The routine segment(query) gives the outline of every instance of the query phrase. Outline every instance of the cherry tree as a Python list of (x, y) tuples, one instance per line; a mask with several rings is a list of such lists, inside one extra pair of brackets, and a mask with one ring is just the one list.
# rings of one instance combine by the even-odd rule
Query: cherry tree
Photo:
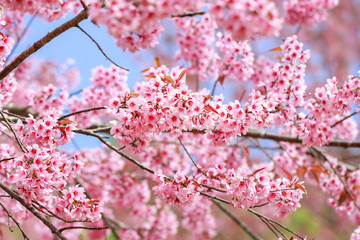
[[(184, 0), (0, 0), (0, 120), (0, 220), (2, 225), (19, 229), (13, 235), (27, 239), (182, 239), (227, 239), (227, 232), (243, 233), (250, 239), (309, 239), (317, 237), (303, 231), (296, 231), (281, 220), (301, 208), (302, 201), (323, 199), (320, 204), (330, 206), (353, 230), (347, 237), (353, 240), (360, 239), (360, 164), (355, 161), (360, 146), (356, 116), (360, 99), (360, 76), (350, 74), (357, 53), (342, 49), (341, 42), (323, 26), (329, 26), (333, 33), (345, 36), (348, 49), (359, 49), (358, 32), (355, 25), (348, 29), (336, 25), (342, 18), (350, 24), (360, 15), (355, 13), (358, 1), (318, 0), (200, 0), (196, 1)], [(48, 43), (71, 28), (76, 28), (89, 38), (111, 65), (93, 67), (90, 85), (75, 93), (72, 89), (80, 80), (78, 68), (70, 66), (62, 66), (46, 59), (41, 60), (31, 57), (40, 49), (49, 49)], [(127, 83), (129, 69), (108, 56), (101, 46), (79, 23), (87, 21), (105, 27), (120, 49), (133, 53), (157, 54), (152, 63), (138, 62), (144, 68), (141, 79), (130, 89)], [(15, 56), (14, 50), (32, 25), (26, 25), (27, 16), (53, 22), (70, 14), (75, 15)], [(62, 146), (70, 144), (79, 135), (100, 141), (98, 148), (67, 150)], [(167, 45), (176, 45), (177, 53), (166, 53), (161, 48)], [(175, 41), (166, 42), (159, 37), (170, 33)], [(232, 221), (238, 228), (229, 230), (223, 221)], [(311, 62), (312, 51), (324, 59)], [(265, 43), (269, 48), (263, 52), (259, 46)], [(327, 72), (319, 75), (320, 69)]]

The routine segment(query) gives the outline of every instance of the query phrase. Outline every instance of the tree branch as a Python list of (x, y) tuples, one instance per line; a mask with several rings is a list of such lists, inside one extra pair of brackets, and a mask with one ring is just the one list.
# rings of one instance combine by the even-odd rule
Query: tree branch
[(34, 44), (24, 51), (19, 55), (0, 72), (0, 81), (4, 78), (17, 67), (26, 59), (31, 55), (37, 51), (49, 42), (64, 32), (71, 28), (76, 26), (80, 22), (87, 18), (88, 18), (88, 13), (87, 9), (85, 9), (72, 19), (66, 22), (52, 31), (47, 34), (42, 38), (34, 43)]
[(6, 208), (0, 201), (0, 205), (4, 210), (7, 214), (9, 218), (11, 218), (13, 221), (17, 226), (22, 234), (24, 239), (30, 240), (27, 236), (17, 220), (15, 219), (10, 211), (6, 209)]
[(80, 30), (88, 37), (93, 41), (100, 51), (105, 57), (107, 59), (116, 66), (121, 69), (126, 70), (124, 71), (129, 71), (129, 69), (122, 67), (117, 64), (105, 54), (105, 53), (98, 43), (83, 29), (78, 25), (75, 26)]
[(43, 216), (38, 212), (36, 210), (33, 206), (27, 203), (23, 199), (7, 186), (4, 183), (0, 182), (0, 188), (2, 189), (11, 196), (11, 198), (15, 199), (17, 201), (22, 205), (36, 217), (41, 221), (50, 229), (52, 233), (60, 239), (63, 240), (68, 240), (67, 238), (62, 235), (62, 234), (48, 219)]
[(235, 216), (229, 211), (219, 203), (217, 201), (213, 200), (211, 201), (222, 211), (227, 215), (238, 225), (253, 239), (256, 240), (260, 240), (263, 238), (261, 238), (254, 233), (242, 222)]
[(175, 15), (171, 15), (172, 18), (183, 17), (190, 17), (199, 15), (203, 15), (206, 13), (202, 11), (199, 12), (195, 12), (180, 14)]
[(98, 110), (106, 109), (106, 107), (92, 107), (94, 108), (85, 109), (74, 112), (64, 115), (57, 119), (60, 120), (61, 120), (69, 117), (74, 115), (86, 112)]

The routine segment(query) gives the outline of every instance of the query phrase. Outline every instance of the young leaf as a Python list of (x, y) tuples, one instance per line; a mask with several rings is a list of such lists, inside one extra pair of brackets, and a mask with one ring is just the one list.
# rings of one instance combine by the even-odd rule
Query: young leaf
[(303, 191), (305, 194), (306, 192), (306, 191), (304, 187), (300, 184), (299, 183), (295, 183), (294, 186), (299, 189)]
[(155, 62), (157, 67), (160, 67), (161, 66), (159, 57), (155, 57), (154, 60)]
[(280, 47), (275, 47), (277, 48), (270, 49), (269, 52), (276, 51), (282, 51), (282, 48)]
[(63, 119), (65, 120), (58, 121), (59, 126), (60, 125), (64, 125), (74, 123), (76, 123), (72, 121), (67, 119)]
[(178, 82), (180, 80), (185, 76), (186, 72), (186, 70), (183, 70), (179, 75), (176, 81)]
[(281, 167), (280, 167), (284, 173), (285, 173), (287, 177), (290, 181), (290, 183), (293, 179), (292, 175), (286, 170)]

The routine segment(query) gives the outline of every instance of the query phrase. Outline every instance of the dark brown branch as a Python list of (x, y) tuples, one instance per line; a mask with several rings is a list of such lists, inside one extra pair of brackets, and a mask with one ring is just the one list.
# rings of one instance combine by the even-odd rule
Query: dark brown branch
[[(285, 142), (302, 144), (303, 140), (300, 138), (283, 135), (275, 134), (273, 133), (261, 132), (250, 131), (242, 136), (247, 137), (249, 137), (266, 139), (270, 139), (279, 142)], [(360, 148), (360, 142), (343, 141), (335, 140), (322, 147), (334, 147), (353, 148)]]
[(222, 211), (227, 215), (238, 225), (253, 239), (256, 240), (260, 240), (263, 238), (261, 238), (254, 233), (242, 222), (228, 210), (219, 203), (214, 200), (211, 201)]
[(181, 145), (192, 162), (199, 171), (205, 175), (206, 174), (204, 170), (194, 161), (191, 155), (188, 151), (184, 144), (182, 142), (180, 137), (178, 137), (178, 139)]
[(336, 126), (342, 122), (353, 116), (357, 114), (357, 112), (354, 112), (349, 115), (343, 118), (332, 125), (331, 124), (331, 128), (335, 127)]
[(74, 115), (86, 112), (98, 110), (106, 109), (106, 107), (92, 107), (94, 108), (85, 109), (74, 112), (61, 116), (58, 120), (61, 120), (69, 117)]
[(0, 182), (0, 188), (2, 189), (11, 196), (11, 198), (15, 199), (17, 201), (22, 205), (36, 217), (46, 225), (51, 231), (55, 236), (62, 240), (67, 240), (67, 238), (62, 235), (62, 234), (48, 219), (43, 216), (38, 212), (36, 210), (33, 206), (27, 203), (17, 194), (7, 186), (4, 183)]
[(12, 160), (16, 158), (14, 157), (10, 157), (12, 158), (8, 158), (2, 159), (1, 158), (0, 163), (6, 161)]
[(288, 228), (284, 226), (278, 222), (263, 215), (262, 215), (259, 213), (251, 209), (246, 210), (248, 211), (260, 218), (262, 218), (269, 222), (273, 223), (282, 228), (288, 232), (294, 235), (302, 240), (303, 240), (305, 239), (293, 231)]
[(7, 214), (9, 218), (11, 218), (13, 221), (17, 226), (22, 234), (24, 239), (30, 240), (27, 236), (17, 220), (13, 217), (12, 213), (8, 210), (7, 209), (0, 201), (0, 205), (4, 210)]
[[(88, 222), (92, 222), (89, 220), (67, 220), (63, 218), (60, 217), (54, 213), (44, 206), (43, 206), (37, 202), (32, 200), (33, 204), (32, 206), (37, 209), (37, 210), (41, 212), (49, 217), (53, 217), (58, 219), (66, 223), (73, 223)], [(46, 212), (43, 210), (41, 209), (45, 209), (46, 211)], [(39, 206), (36, 206), (37, 205)]]
[(16, 68), (26, 59), (31, 55), (37, 51), (49, 42), (64, 32), (73, 27), (74, 27), (83, 20), (88, 18), (88, 14), (87, 10), (83, 10), (76, 16), (72, 19), (66, 22), (52, 31), (47, 34), (42, 38), (34, 43), (34, 44), (24, 51), (19, 55), (0, 72), (0, 80), (4, 78)]
[(206, 13), (202, 11), (199, 12), (195, 12), (180, 14), (175, 15), (171, 15), (172, 18), (183, 17), (191, 17), (200, 15), (204, 15)]
[(117, 148), (106, 141), (102, 135), (93, 132), (93, 131), (81, 129), (76, 129), (72, 131), (74, 132), (86, 135), (93, 136), (97, 138), (103, 143), (110, 149), (114, 151), (124, 158), (128, 160), (136, 165), (142, 169), (150, 173), (155, 174), (155, 171), (147, 167), (131, 157), (122, 152)]
[(129, 69), (122, 67), (117, 64), (110, 58), (109, 58), (97, 42), (83, 29), (78, 25), (76, 27), (84, 33), (88, 37), (93, 41), (100, 51), (105, 57), (107, 59), (116, 66), (121, 69), (126, 70), (124, 71), (129, 71)]
[(75, 229), (79, 229), (94, 230), (104, 230), (110, 228), (108, 227), (94, 227), (78, 226), (69, 226), (71, 227), (66, 227), (59, 229), (59, 232), (62, 232), (66, 230)]
[(6, 124), (8, 128), (12, 133), (13, 134), (15, 139), (19, 146), (22, 152), (25, 152), (23, 153), (27, 152), (27, 149), (26, 148), (21, 142), (18, 138), (14, 130), (11, 125), (7, 119), (4, 115), (2, 111), (0, 111), (1, 116), (5, 119)]

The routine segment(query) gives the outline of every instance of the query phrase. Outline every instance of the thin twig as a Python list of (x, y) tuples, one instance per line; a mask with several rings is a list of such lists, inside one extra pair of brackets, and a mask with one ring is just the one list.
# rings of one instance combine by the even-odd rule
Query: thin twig
[(92, 40), (96, 45), (101, 52), (106, 58), (107, 59), (116, 66), (121, 69), (126, 70), (124, 71), (129, 71), (129, 69), (122, 67), (117, 64), (111, 59), (110, 59), (102, 49), (98, 43), (83, 29), (78, 25), (75, 26), (80, 30)]
[(284, 226), (278, 222), (263, 215), (262, 215), (259, 213), (251, 209), (246, 210), (248, 211), (259, 217), (266, 219), (266, 220), (275, 224), (282, 228), (288, 232), (294, 235), (302, 240), (304, 240), (304, 237), (302, 237), (293, 231), (288, 228)]
[(1, 158), (0, 163), (6, 161), (12, 160), (16, 158), (14, 157), (10, 157), (12, 158), (8, 158), (2, 159)]
[(332, 125), (331, 124), (331, 128), (335, 127), (336, 126), (342, 122), (353, 116), (357, 114), (357, 112), (354, 112), (349, 115), (343, 118)]
[(17, 194), (11, 189), (4, 184), (5, 183), (0, 182), (0, 188), (4, 190), (6, 192), (14, 199), (22, 205), (36, 217), (46, 225), (54, 235), (56, 235), (59, 239), (63, 240), (67, 240), (67, 238), (63, 236), (61, 232), (59, 232), (57, 228), (45, 217), (43, 216), (38, 212), (36, 210), (33, 206), (27, 203)]
[(0, 80), (4, 78), (17, 67), (26, 59), (45, 45), (64, 32), (71, 28), (76, 26), (80, 22), (87, 18), (88, 18), (88, 14), (87, 10), (83, 10), (76, 16), (72, 19), (66, 22), (47, 34), (42, 38), (34, 43), (34, 44), (24, 51), (19, 55), (0, 72)]
[(155, 174), (155, 171), (147, 167), (131, 157), (122, 152), (117, 148), (105, 140), (103, 136), (99, 134), (93, 132), (93, 131), (81, 129), (75, 129), (74, 132), (86, 135), (93, 136), (97, 138), (109, 148), (117, 153), (124, 158), (130, 161), (142, 169), (150, 173)]
[(214, 96), (217, 84), (219, 80), (216, 80), (213, 86), (213, 88), (211, 92), (211, 95)]
[(14, 136), (15, 139), (18, 144), (19, 145), (22, 152), (26, 153), (27, 151), (26, 147), (24, 146), (18, 138), (14, 130), (9, 122), (1, 110), (0, 113), (3, 118), (4, 118), (9, 130), (11, 131)]
[(172, 18), (176, 18), (179, 17), (179, 18), (184, 17), (191, 17), (200, 15), (204, 15), (206, 13), (203, 11), (199, 11), (201, 12), (195, 12), (180, 14), (175, 15), (171, 15)]
[(254, 144), (258, 146), (258, 148), (260, 148), (263, 152), (269, 159), (271, 161), (276, 165), (278, 164), (274, 161), (273, 157), (266, 151), (266, 150), (263, 146), (252, 138), (247, 138), (254, 143)]
[(107, 227), (94, 227), (78, 226), (68, 226), (70, 227), (66, 227), (59, 229), (59, 232), (62, 232), (66, 230), (75, 229), (79, 229), (94, 230), (102, 230), (109, 229), (109, 227), (105, 226)]
[(273, 226), (270, 225), (268, 221), (267, 221), (261, 217), (258, 218), (266, 225), (269, 230), (270, 228), (270, 231), (277, 237), (275, 238), (279, 238), (278, 234), (274, 231)]
[(81, 110), (74, 112), (64, 115), (57, 119), (60, 120), (61, 120), (69, 117), (74, 115), (86, 112), (98, 110), (106, 109), (106, 107), (92, 107), (94, 108), (90, 108)]
[(1, 207), (2, 207), (7, 214), (9, 218), (11, 218), (13, 221), (15, 223), (22, 234), (24, 239), (30, 240), (27, 236), (17, 220), (15, 219), (10, 211), (6, 209), (6, 207), (0, 202)]
[[(37, 210), (41, 212), (49, 217), (53, 217), (58, 219), (66, 223), (73, 223), (88, 222), (92, 222), (89, 220), (67, 220), (63, 218), (60, 217), (44, 206), (35, 201), (32, 201), (33, 205), (32, 206), (37, 209)], [(46, 212), (41, 209), (39, 208), (42, 208), (46, 210)], [(35, 204), (39, 206), (40, 207), (35, 206)]]
[(253, 239), (256, 240), (260, 240), (263, 238), (261, 238), (254, 233), (241, 221), (228, 210), (219, 203), (217, 201), (213, 200), (211, 201), (222, 211), (227, 215), (238, 225)]
[(192, 162), (199, 171), (205, 175), (206, 173), (193, 159), (191, 155), (188, 151), (184, 144), (182, 142), (180, 137), (178, 137), (178, 139), (181, 145), (185, 151), (186, 153), (189, 157)]

